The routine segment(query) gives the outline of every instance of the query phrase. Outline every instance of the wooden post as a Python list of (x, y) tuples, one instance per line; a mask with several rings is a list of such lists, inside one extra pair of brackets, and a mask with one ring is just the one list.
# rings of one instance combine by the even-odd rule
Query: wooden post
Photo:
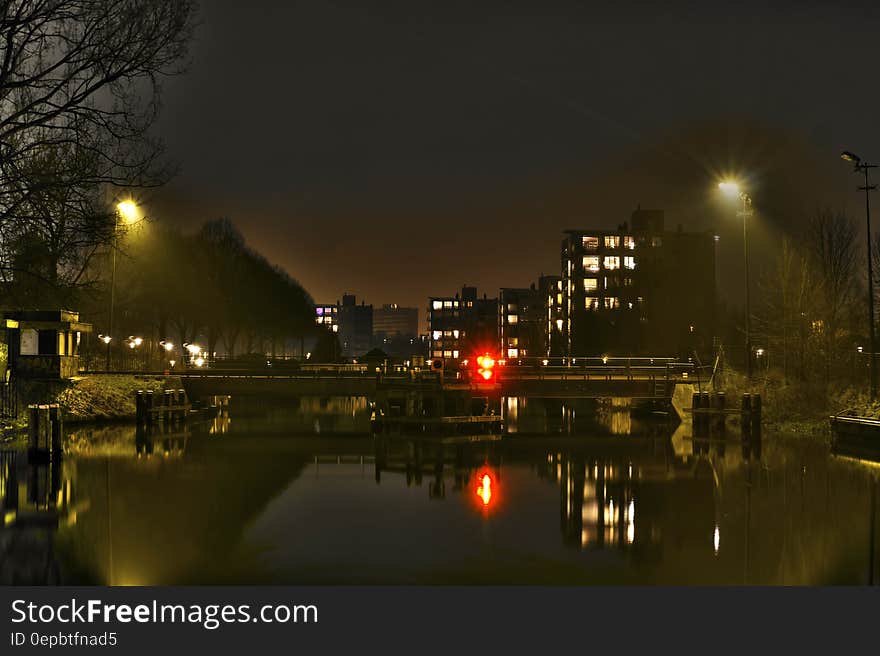
[(48, 419), (49, 429), (51, 436), (51, 450), (53, 458), (61, 457), (63, 447), (62, 436), (62, 422), (60, 408), (58, 404), (53, 404), (48, 407)]
[(145, 423), (144, 413), (145, 407), (145, 396), (143, 390), (138, 390), (136, 393), (135, 404), (136, 402), (136, 422), (139, 427)]
[(153, 390), (147, 390), (146, 395), (145, 415), (146, 419), (146, 424), (151, 425), (154, 420), (154, 412), (153, 414), (155, 396)]
[(30, 449), (33, 451), (39, 448), (39, 405), (29, 405), (29, 419), (28, 428), (29, 440), (28, 444)]

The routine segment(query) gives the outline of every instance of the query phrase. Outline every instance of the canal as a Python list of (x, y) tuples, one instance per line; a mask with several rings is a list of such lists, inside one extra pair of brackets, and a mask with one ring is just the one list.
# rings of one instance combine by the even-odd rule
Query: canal
[(369, 434), (369, 409), (364, 398), (339, 398), (260, 403), (233, 400), (227, 413), (167, 434), (139, 435), (133, 426), (71, 427), (66, 437), (66, 455), (59, 465), (27, 465), (25, 455), (5, 453), (0, 466), (0, 492), (6, 513), (0, 535), (0, 582), (134, 585), (227, 584), (864, 584), (876, 578), (873, 533), (877, 470), (862, 462), (833, 455), (820, 441), (769, 433), (745, 443), (731, 427), (725, 440), (692, 440), (689, 425), (635, 419), (613, 406), (601, 412), (559, 412), (560, 408), (512, 399), (505, 403), (511, 434), (440, 440), (402, 436), (374, 437)]

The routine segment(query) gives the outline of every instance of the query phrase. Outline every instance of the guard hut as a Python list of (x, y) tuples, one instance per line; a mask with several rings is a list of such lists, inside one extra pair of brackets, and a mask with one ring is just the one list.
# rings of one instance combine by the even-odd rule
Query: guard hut
[(79, 350), (82, 334), (92, 332), (92, 324), (80, 322), (78, 312), (66, 310), (17, 310), (3, 312), (8, 352), (8, 366), (12, 376), (27, 379), (62, 380), (76, 376), (79, 370)]

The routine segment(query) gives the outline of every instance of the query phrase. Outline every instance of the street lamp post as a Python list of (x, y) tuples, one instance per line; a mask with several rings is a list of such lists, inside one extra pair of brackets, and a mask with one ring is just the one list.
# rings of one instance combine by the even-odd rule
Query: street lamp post
[(845, 151), (841, 153), (841, 159), (854, 163), (854, 171), (864, 175), (864, 185), (857, 188), (865, 193), (866, 224), (867, 238), (867, 267), (868, 289), (869, 325), (869, 336), (870, 392), (872, 401), (876, 398), (877, 390), (875, 328), (872, 250), (872, 236), (870, 218), (870, 192), (878, 187), (869, 183), (869, 171), (878, 166), (863, 161), (856, 155), (849, 151)]
[[(112, 339), (114, 324), (115, 286), (117, 263), (118, 235), (119, 221), (121, 217), (125, 222), (132, 223), (137, 220), (138, 209), (136, 204), (132, 201), (128, 200), (120, 202), (116, 206), (116, 211), (114, 215), (114, 221), (112, 255), (112, 266), (109, 311), (108, 324), (108, 336)], [(107, 344), (105, 369), (109, 372), (111, 364), (111, 355), (110, 342), (108, 339)]]
[(744, 278), (745, 292), (745, 339), (747, 374), (749, 381), (753, 375), (753, 362), (750, 323), (751, 316), (750, 305), (750, 274), (748, 230), (749, 220), (752, 215), (752, 200), (748, 193), (742, 191), (736, 182), (722, 182), (718, 185), (723, 193), (737, 196), (741, 202), (741, 208), (736, 214), (742, 219), (743, 227)]

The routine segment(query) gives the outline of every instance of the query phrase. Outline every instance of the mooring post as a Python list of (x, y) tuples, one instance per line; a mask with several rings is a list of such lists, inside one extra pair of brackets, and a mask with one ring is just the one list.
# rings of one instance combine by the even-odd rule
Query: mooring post
[(153, 423), (154, 417), (153, 411), (154, 407), (154, 390), (146, 390), (145, 407), (145, 415), (146, 421), (145, 423), (149, 425)]
[(62, 436), (62, 422), (60, 408), (58, 404), (51, 404), (48, 408), (47, 414), (49, 429), (51, 437), (51, 451), (53, 458), (61, 457), (63, 445)]
[(752, 395), (751, 422), (753, 430), (760, 430), (760, 427), (762, 419), (762, 402), (761, 395), (758, 393)]
[(35, 451), (39, 446), (39, 405), (29, 405), (29, 421), (28, 425), (29, 443), (29, 449)]

